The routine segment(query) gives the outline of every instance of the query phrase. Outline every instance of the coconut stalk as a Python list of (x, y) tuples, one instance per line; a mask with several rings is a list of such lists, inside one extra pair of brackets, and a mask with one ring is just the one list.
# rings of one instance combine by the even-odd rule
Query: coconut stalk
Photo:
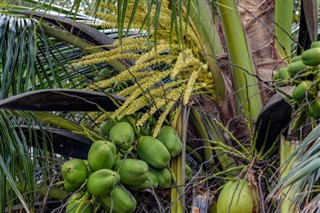
[(185, 192), (185, 164), (186, 150), (186, 146), (187, 126), (183, 124), (187, 124), (188, 117), (188, 113), (187, 109), (183, 107), (180, 107), (175, 110), (175, 114), (172, 123), (172, 127), (175, 128), (182, 141), (182, 153), (176, 157), (171, 160), (171, 169), (175, 177), (173, 178), (177, 187), (171, 187), (171, 205), (172, 203), (171, 213), (181, 213), (185, 212), (185, 200), (184, 196)]
[[(289, 160), (291, 154), (295, 151), (296, 147), (296, 145), (295, 145), (290, 141), (282, 140), (280, 146), (280, 155), (281, 169), (280, 180), (283, 180), (288, 174), (293, 163), (295, 159), (294, 157)], [(294, 194), (291, 187), (289, 186), (288, 186), (282, 190), (280, 204), (280, 213), (292, 213), (296, 212), (296, 209), (294, 204), (292, 200), (293, 200)]]
[(275, 29), (276, 43), (276, 47), (279, 51), (282, 57), (287, 59), (291, 52), (291, 42), (292, 44), (291, 35), (291, 30), (293, 14), (293, 9), (294, 1), (292, 0), (288, 0), (282, 1), (275, 1)]
[(216, 63), (217, 61), (214, 57), (219, 54), (223, 54), (224, 52), (220, 39), (216, 26), (214, 14), (214, 5), (207, 0), (198, 1), (196, 0), (190, 0), (190, 24), (193, 30), (198, 37), (199, 40), (206, 55), (206, 61), (210, 68), (212, 75), (213, 80), (215, 87), (215, 94), (218, 101), (222, 103), (225, 97), (225, 87), (223, 78), (220, 70)]
[[(206, 127), (206, 129), (211, 140), (218, 141), (222, 141), (220, 142), (227, 145), (227, 143), (223, 137), (219, 128), (221, 128), (214, 122), (220, 122), (218, 121), (212, 121), (209, 116), (205, 114), (204, 116), (203, 114), (204, 123)], [(219, 162), (223, 169), (224, 170), (231, 165), (234, 164), (234, 159), (229, 156), (225, 154), (219, 149), (217, 149), (213, 148), (217, 156), (217, 158)]]
[(235, 1), (231, 0), (216, 0), (223, 27), (228, 50), (228, 54), (231, 65), (233, 83), (237, 100), (238, 101), (237, 106), (238, 114), (244, 114), (247, 118), (257, 119), (257, 118), (262, 107), (262, 103), (259, 91), (258, 83), (256, 78), (256, 74), (246, 39), (245, 32), (242, 25), (238, 12)]
[(190, 119), (191, 121), (194, 125), (198, 134), (199, 134), (198, 139), (202, 139), (201, 140), (204, 150), (204, 161), (209, 163), (212, 167), (213, 166), (214, 171), (218, 171), (218, 169), (216, 165), (215, 166), (213, 160), (211, 157), (213, 156), (213, 152), (211, 148), (211, 145), (209, 141), (210, 139), (206, 129), (201, 118), (201, 116), (199, 112), (196, 109), (192, 108), (191, 110), (191, 114)]
[[(285, 140), (281, 140), (280, 147), (280, 181), (278, 182), (282, 182), (287, 177), (296, 158), (295, 156), (291, 156), (295, 151), (297, 147), (297, 145), (290, 141)], [(294, 199), (295, 194), (293, 193), (293, 189), (290, 185), (286, 187), (281, 191), (280, 204), (280, 213), (292, 213), (296, 212), (296, 208), (293, 201)], [(292, 126), (292, 130), (297, 130), (302, 124), (305, 120), (306, 118), (303, 113), (300, 113), (297, 118), (294, 122)]]
[(207, 162), (211, 166), (214, 171), (219, 172), (220, 170), (214, 162), (213, 157), (211, 156), (216, 155), (219, 162), (223, 169), (224, 170), (230, 165), (234, 163), (233, 159), (222, 153), (223, 151), (212, 146), (212, 141), (221, 141), (221, 143), (226, 144), (226, 143), (222, 135), (220, 130), (220, 126), (218, 126), (214, 123), (212, 121), (208, 115), (204, 114), (200, 114), (199, 111), (192, 107), (191, 111), (190, 120), (194, 126), (194, 127), (199, 135), (198, 135), (197, 139), (200, 139), (202, 143), (204, 151), (204, 162)]

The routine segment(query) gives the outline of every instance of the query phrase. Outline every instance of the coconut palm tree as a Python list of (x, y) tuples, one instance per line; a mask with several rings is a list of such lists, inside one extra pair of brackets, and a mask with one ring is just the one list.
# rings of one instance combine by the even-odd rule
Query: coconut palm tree
[[(60, 6), (32, 1), (23, 1), (19, 4), (4, 3), (1, 18), (1, 104), (2, 140), (0, 164), (1, 186), (0, 201), (3, 212), (22, 208), (30, 212), (43, 208), (50, 208), (51, 202), (65, 200), (70, 193), (63, 190), (59, 166), (69, 158), (85, 158), (92, 141), (106, 138), (98, 128), (103, 123), (125, 119), (133, 125), (137, 136), (148, 135), (157, 136), (162, 125), (170, 125), (176, 129), (182, 141), (182, 151), (179, 156), (172, 158), (169, 169), (173, 177), (172, 188), (135, 193), (138, 204), (136, 211), (145, 211), (182, 212), (190, 210), (195, 188), (202, 186), (213, 195), (213, 209), (221, 188), (228, 182), (242, 179), (249, 183), (254, 212), (294, 212), (300, 208), (310, 212), (319, 209), (317, 164), (309, 159), (316, 159), (318, 155), (316, 142), (319, 132), (317, 127), (304, 139), (309, 130), (304, 127), (304, 134), (298, 135), (302, 145), (298, 149), (293, 148), (294, 139), (285, 136), (287, 131), (296, 137), (295, 131), (304, 125), (316, 125), (316, 121), (307, 119), (308, 104), (298, 104), (283, 86), (294, 86), (302, 76), (271, 82), (274, 71), (291, 63), (291, 58), (301, 52), (301, 48), (308, 49), (316, 37), (317, 1), (300, 4), (295, 1), (268, 1), (256, 2), (220, 0), (212, 1), (137, 1), (109, 1), (105, 2), (75, 1), (69, 6), (57, 1)], [(292, 24), (294, 9), (302, 12), (299, 24)], [(300, 28), (299, 43), (295, 42), (292, 26)], [(192, 167), (192, 177), (185, 177), (185, 167)], [(122, 155), (135, 155), (135, 145)], [(99, 198), (90, 200), (99, 209)], [(295, 196), (306, 190), (311, 191), (305, 196)], [(282, 93), (285, 97), (279, 95), (269, 98), (276, 93)], [(55, 207), (59, 211), (64, 207)]]

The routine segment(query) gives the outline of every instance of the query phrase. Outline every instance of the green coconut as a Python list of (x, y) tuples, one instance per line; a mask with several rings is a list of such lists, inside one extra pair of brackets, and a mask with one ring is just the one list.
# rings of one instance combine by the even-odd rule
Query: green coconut
[(131, 147), (134, 140), (135, 135), (134, 130), (130, 123), (126, 122), (120, 122), (118, 123), (112, 127), (109, 133), (110, 140), (120, 149), (123, 150), (127, 150)]
[(230, 181), (226, 183), (219, 195), (217, 203), (217, 212), (220, 213), (251, 213), (253, 212), (254, 204), (253, 199), (251, 195), (249, 187), (248, 182), (243, 180), (238, 180), (240, 181)]

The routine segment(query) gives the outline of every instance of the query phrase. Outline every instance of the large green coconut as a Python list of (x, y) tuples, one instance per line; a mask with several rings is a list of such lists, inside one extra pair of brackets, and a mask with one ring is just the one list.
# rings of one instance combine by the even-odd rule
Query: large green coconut
[(127, 122), (120, 122), (118, 123), (112, 127), (109, 133), (110, 140), (120, 149), (125, 151), (129, 149), (132, 145), (132, 143), (134, 140), (135, 135), (132, 126)]
[(171, 157), (169, 152), (165, 145), (157, 139), (154, 138), (150, 136), (141, 136), (136, 150), (139, 157), (155, 168), (160, 169), (165, 168), (169, 162)]
[(158, 186), (159, 181), (158, 180), (157, 176), (150, 171), (148, 171), (148, 175), (147, 175), (148, 177), (146, 181), (140, 184), (131, 186), (128, 188), (133, 191), (138, 191), (146, 189), (156, 189)]
[(86, 164), (82, 161), (84, 160), (77, 159), (73, 159), (68, 161), (67, 161), (62, 165), (61, 170), (63, 176), (66, 181), (70, 184), (74, 186), (78, 186), (82, 184), (86, 179), (88, 175), (88, 172)]
[(252, 213), (254, 205), (252, 196), (251, 195), (249, 187), (248, 182), (243, 180), (238, 180), (240, 181), (230, 181), (226, 183), (219, 195), (217, 205), (217, 212), (220, 213)]
[(118, 213), (132, 213), (135, 209), (137, 204), (136, 200), (130, 192), (123, 187), (117, 185), (109, 195), (103, 196), (101, 198), (102, 203), (107, 212)]
[(92, 171), (96, 171), (102, 169), (111, 169), (115, 163), (116, 149), (115, 145), (111, 142), (102, 140), (98, 140), (100, 141), (95, 141), (91, 146), (88, 153), (88, 162), (89, 166)]
[(136, 159), (123, 159), (118, 161), (117, 161), (114, 166), (113, 170), (119, 173), (120, 177), (120, 181), (124, 184), (129, 185), (135, 185), (140, 184), (146, 181), (147, 180), (148, 168), (148, 164), (144, 161)]
[(170, 171), (166, 168), (161, 169), (157, 169), (150, 167), (149, 166), (149, 171), (151, 171), (157, 177), (158, 181), (158, 186), (163, 187), (167, 187), (171, 186), (172, 180), (172, 175)]
[(177, 132), (173, 127), (169, 126), (163, 126), (160, 130), (157, 138), (164, 144), (170, 153), (171, 157), (174, 157), (181, 153), (182, 147), (182, 143), (180, 138)]
[(119, 183), (120, 179), (120, 175), (116, 172), (112, 170), (106, 169), (101, 169), (91, 174), (88, 178), (87, 185), (87, 189), (90, 194), (97, 196), (103, 196), (109, 194), (118, 183)]

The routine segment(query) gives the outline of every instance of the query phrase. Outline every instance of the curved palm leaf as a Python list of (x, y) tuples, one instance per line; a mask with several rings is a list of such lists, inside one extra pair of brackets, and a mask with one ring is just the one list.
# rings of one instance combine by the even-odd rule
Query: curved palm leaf
[(109, 111), (115, 111), (118, 107), (115, 101), (125, 101), (125, 98), (119, 96), (113, 95), (108, 95), (104, 93), (100, 92), (87, 91), (72, 89), (47, 89), (45, 90), (39, 90), (25, 93), (5, 99), (0, 101), (0, 109), (22, 110), (33, 111), (98, 111), (102, 110)]
[[(0, 100), (12, 95), (19, 94), (42, 87), (51, 87), (57, 79), (48, 58), (48, 46), (45, 40), (41, 42), (40, 38), (46, 37), (41, 30), (35, 34), (38, 24), (35, 20), (5, 15), (0, 15), (0, 76), (1, 80), (0, 91)], [(1, 117), (0, 122), (1, 129), (0, 133), (1, 143), (1, 187), (2, 192), (0, 196), (1, 212), (4, 212), (6, 206), (10, 209), (15, 203), (23, 203), (25, 209), (33, 211), (33, 204), (35, 201), (35, 193), (34, 188), (36, 166), (38, 162), (37, 157), (33, 156), (36, 152), (32, 153), (27, 144), (27, 138), (23, 135), (19, 134), (19, 130), (13, 128), (21, 123), (14, 115), (9, 112), (4, 110), (0, 110)], [(38, 58), (44, 58), (47, 62), (47, 66), (51, 67), (50, 72), (46, 72), (49, 78), (43, 78), (42, 66), (38, 66)], [(28, 193), (22, 195), (19, 191), (16, 182), (20, 182), (25, 183)], [(41, 163), (42, 167), (37, 168), (45, 174), (49, 164), (45, 161)], [(43, 157), (46, 158), (46, 154), (47, 147), (44, 146), (41, 152)], [(38, 52), (37, 44), (41, 43), (43, 50)], [(26, 120), (23, 123), (29, 123), (34, 121)], [(28, 208), (25, 200), (28, 200)]]
[(320, 197), (317, 196), (319, 188), (320, 172), (320, 125), (318, 125), (302, 142), (297, 148), (290, 156), (287, 161), (287, 162), (283, 167), (285, 168), (292, 164), (287, 173), (277, 185), (275, 186), (273, 194), (278, 197), (283, 193), (284, 189), (289, 187), (293, 195), (291, 202), (298, 206), (304, 207), (304, 212), (315, 212), (320, 209), (319, 202), (320, 204)]
[[(61, 87), (71, 87), (80, 86), (85, 83), (83, 79), (88, 77), (79, 75), (79, 73), (87, 73), (88, 69), (70, 72), (70, 68), (66, 62), (84, 55), (83, 51), (80, 51), (72, 46), (60, 43), (53, 39), (49, 40), (46, 36), (38, 23), (33, 19), (5, 15), (1, 15), (0, 18), (0, 74), (1, 80), (0, 89), (0, 98), (3, 99), (15, 95), (44, 88)], [(0, 110), (0, 123), (1, 129), (0, 134), (1, 142), (1, 158), (0, 162), (1, 190), (0, 196), (1, 212), (5, 212), (5, 206), (10, 211), (15, 204), (21, 203), (27, 212), (34, 211), (34, 202), (41, 201), (42, 197), (34, 196), (37, 192), (33, 185), (37, 182), (42, 184), (51, 179), (51, 166), (56, 164), (51, 162), (56, 160), (49, 156), (50, 145), (46, 142), (48, 138), (42, 128), (38, 130), (32, 130), (31, 126), (42, 124), (34, 121), (30, 115), (16, 117), (8, 111)], [(24, 191), (28, 193), (21, 194), (19, 188), (20, 183), (25, 185)], [(25, 128), (16, 128), (14, 127), (27, 124), (30, 125), (27, 133)], [(28, 145), (31, 140), (34, 147), (40, 147), (40, 149), (35, 148), (31, 149)], [(76, 73), (80, 77), (74, 78)]]
[[(35, 201), (35, 195), (34, 184), (37, 180), (35, 178), (35, 171), (39, 171), (43, 174), (47, 174), (48, 165), (46, 160), (41, 162), (42, 167), (38, 167), (38, 157), (35, 150), (32, 153), (27, 142), (29, 138), (22, 134), (20, 134), (20, 130), (14, 127), (22, 123), (19, 118), (7, 111), (0, 110), (0, 124), (1, 128), (0, 132), (1, 142), (0, 151), (1, 155), (0, 164), (0, 170), (1, 180), (2, 192), (0, 195), (0, 202), (5, 205), (1, 205), (2, 211), (3, 213), (5, 207), (11, 208), (14, 204), (22, 203), (26, 211), (32, 211), (32, 206)], [(25, 184), (26, 188), (27, 194), (21, 194), (18, 188), (18, 184)], [(48, 150), (48, 146), (44, 144), (42, 152), (46, 152)], [(30, 125), (34, 122), (30, 120), (29, 121), (25, 120), (24, 123)], [(34, 144), (37, 144), (37, 140), (30, 138)], [(42, 155), (45, 160), (47, 155)], [(28, 206), (25, 204), (28, 203)]]

